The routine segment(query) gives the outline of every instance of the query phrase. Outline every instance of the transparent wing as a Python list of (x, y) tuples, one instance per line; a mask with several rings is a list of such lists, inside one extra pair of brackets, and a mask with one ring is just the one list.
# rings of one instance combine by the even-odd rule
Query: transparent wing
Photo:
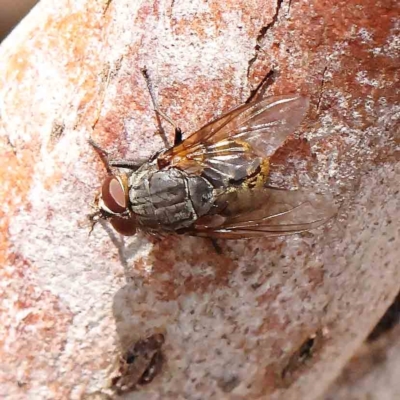
[(220, 186), (236, 181), (240, 181), (257, 172), (264, 160), (271, 156), (283, 143), (289, 134), (294, 132), (303, 119), (308, 107), (308, 98), (296, 95), (288, 95), (284, 96), (273, 96), (264, 98), (259, 101), (243, 105), (213, 121), (191, 135), (180, 144), (168, 150), (158, 157), (161, 166), (171, 165), (187, 171), (188, 173), (201, 174)]
[(240, 190), (230, 193), (223, 194), (217, 201), (220, 211), (215, 214), (200, 218), (187, 234), (216, 238), (235, 239), (257, 237), (281, 236), (299, 233), (313, 229), (325, 223), (336, 215), (338, 208), (329, 196), (301, 190), (294, 191), (271, 188), (262, 188), (251, 190)]

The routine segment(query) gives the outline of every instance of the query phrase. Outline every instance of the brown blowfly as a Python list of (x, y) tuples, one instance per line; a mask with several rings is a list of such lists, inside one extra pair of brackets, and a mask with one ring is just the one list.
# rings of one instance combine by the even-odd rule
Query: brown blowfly
[[(173, 233), (213, 238), (236, 239), (294, 234), (316, 228), (331, 218), (336, 212), (335, 206), (326, 197), (308, 190), (285, 190), (269, 186), (270, 158), (274, 153), (299, 126), (308, 108), (308, 98), (297, 95), (283, 95), (262, 98), (242, 105), (209, 123), (183, 140), (181, 130), (175, 127), (175, 141), (172, 147), (158, 152), (143, 164), (130, 160), (110, 160), (107, 153), (96, 144), (91, 142), (104, 161), (109, 173), (96, 199), (96, 212), (90, 216), (93, 224), (100, 219), (108, 219), (116, 231), (124, 235), (132, 235), (138, 230), (157, 235)], [(114, 174), (112, 168), (122, 169)], [(160, 115), (171, 121), (154, 107)]]

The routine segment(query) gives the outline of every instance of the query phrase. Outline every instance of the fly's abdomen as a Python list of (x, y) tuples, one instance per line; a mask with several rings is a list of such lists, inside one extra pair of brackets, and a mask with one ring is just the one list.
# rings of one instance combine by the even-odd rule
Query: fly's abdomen
[(189, 175), (175, 168), (154, 172), (152, 171), (138, 175), (132, 175), (131, 179), (129, 192), (130, 204), (132, 210), (137, 216), (144, 229), (147, 227), (151, 229), (160, 228), (167, 230), (174, 230), (190, 226), (199, 217), (207, 213), (213, 204), (213, 187), (208, 181), (200, 177)]

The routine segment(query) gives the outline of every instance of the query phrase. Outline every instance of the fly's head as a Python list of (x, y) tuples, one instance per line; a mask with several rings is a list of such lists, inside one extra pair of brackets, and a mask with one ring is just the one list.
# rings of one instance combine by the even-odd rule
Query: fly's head
[(108, 220), (116, 231), (121, 234), (128, 236), (136, 234), (136, 219), (129, 207), (129, 198), (128, 177), (125, 173), (120, 175), (111, 175), (107, 176), (102, 185), (101, 190), (96, 196), (94, 204), (95, 212), (90, 215), (89, 218), (92, 224), (92, 231), (95, 225), (95, 224), (101, 220)]

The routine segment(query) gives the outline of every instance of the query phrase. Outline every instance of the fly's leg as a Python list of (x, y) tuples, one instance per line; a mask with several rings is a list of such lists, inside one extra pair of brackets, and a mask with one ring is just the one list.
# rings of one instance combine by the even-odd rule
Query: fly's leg
[[(89, 138), (89, 143), (96, 151), (105, 167), (108, 174), (112, 173), (111, 167), (122, 168), (129, 169), (135, 171), (148, 160), (127, 160), (117, 159), (111, 160), (109, 153), (105, 150), (99, 145), (91, 138)], [(99, 108), (94, 121), (92, 125), (92, 130), (94, 130), (99, 120), (102, 106), (106, 95), (106, 91), (110, 82), (113, 71), (111, 67), (109, 67), (105, 80), (105, 83), (101, 99)]]
[(175, 130), (174, 139), (174, 146), (175, 146), (179, 145), (182, 141), (182, 130), (174, 123), (172, 119), (160, 110), (159, 109), (155, 109), (156, 114), (157, 114), (167, 121), (168, 122), (173, 126)]
[(167, 148), (171, 147), (169, 142), (166, 136), (165, 131), (161, 123), (161, 117), (173, 126), (175, 130), (174, 141), (174, 147), (182, 142), (182, 130), (174, 123), (170, 117), (169, 117), (159, 109), (155, 96), (153, 87), (146, 67), (142, 68), (142, 73), (146, 82), (147, 87), (151, 98), (154, 110), (156, 114), (158, 127), (159, 131), (164, 143)]
[(110, 160), (108, 164), (112, 167), (129, 169), (133, 171), (135, 171), (139, 169), (144, 163), (148, 161), (149, 160), (132, 160), (126, 159), (128, 160), (121, 159), (118, 159), (114, 160)]
[(141, 167), (147, 160), (132, 160), (116, 159), (110, 160), (109, 153), (100, 146), (90, 138), (89, 143), (95, 150), (99, 156), (104, 165), (106, 169), (108, 174), (112, 174), (112, 167), (119, 168), (125, 168), (130, 170), (135, 171)]
[(97, 113), (95, 117), (94, 121), (92, 124), (92, 130), (94, 130), (100, 118), (101, 110), (106, 96), (106, 92), (110, 82), (112, 73), (113, 72), (111, 67), (109, 67), (105, 78), (104, 86), (101, 97), (100, 101), (100, 105), (98, 108)]
[(101, 160), (105, 167), (108, 174), (111, 174), (111, 168), (109, 158), (109, 153), (100, 146), (95, 142), (94, 142), (92, 138), (89, 138), (89, 143), (94, 149), (99, 156)]
[(210, 241), (216, 253), (220, 255), (223, 253), (221, 246), (219, 245), (217, 239), (213, 238), (209, 238)]
[(273, 85), (279, 76), (279, 72), (275, 71), (276, 70), (271, 69), (264, 77), (255, 89), (251, 90), (248, 98), (245, 103), (249, 103), (251, 102), (260, 100), (264, 95), (267, 90), (268, 89)]
[(182, 141), (182, 130), (180, 128), (176, 127), (175, 130), (174, 142), (174, 146), (175, 146), (179, 145)]
[[(88, 141), (89, 143), (94, 149), (100, 158), (107, 171), (108, 174), (111, 174), (111, 170), (109, 160), (109, 153), (102, 148), (90, 137)], [(93, 132), (100, 118), (101, 111), (104, 101), (106, 95), (106, 91), (110, 82), (111, 78), (111, 68), (109, 68), (106, 77), (105, 83), (102, 94), (100, 104), (97, 111), (94, 121), (92, 124), (92, 130)]]

